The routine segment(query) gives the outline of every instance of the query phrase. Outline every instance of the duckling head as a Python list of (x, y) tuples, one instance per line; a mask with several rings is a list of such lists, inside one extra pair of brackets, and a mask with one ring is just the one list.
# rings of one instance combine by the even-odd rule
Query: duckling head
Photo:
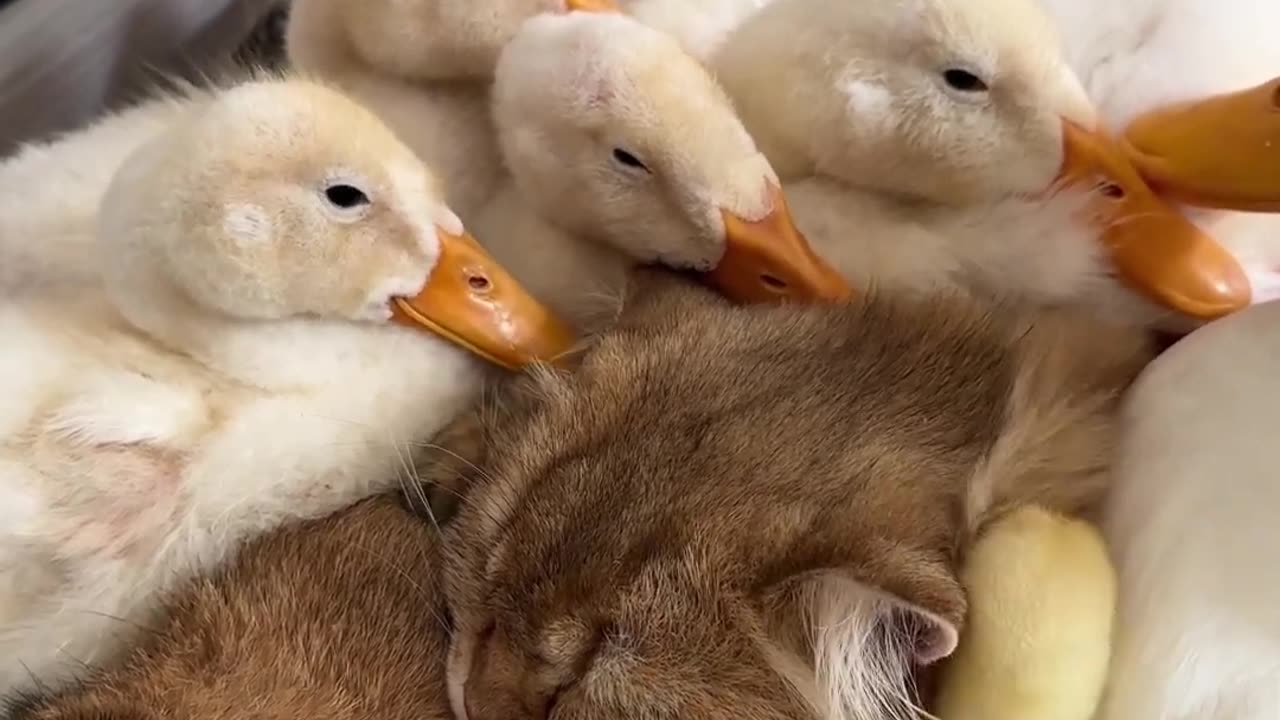
[(708, 272), (721, 291), (737, 300), (802, 299), (840, 299), (850, 292), (843, 279), (813, 252), (792, 221), (776, 174), (741, 123), (723, 90), (700, 64), (682, 50), (675, 39), (623, 15), (574, 13), (531, 18), (500, 56), (493, 91), (494, 118), (505, 159), (519, 189), (544, 217), (571, 233), (608, 244), (640, 263), (661, 263), (674, 268)]
[(298, 323), (417, 326), (502, 364), (512, 366), (563, 351), (569, 334), (466, 234), (461, 221), (444, 204), (439, 184), (411, 151), (369, 112), (325, 86), (299, 81), (261, 81), (243, 84), (212, 96), (164, 135), (133, 154), (112, 182), (100, 215), (104, 273), (111, 297), (134, 324), (179, 346), (195, 344), (213, 328), (236, 326), (278, 335), (286, 323), (296, 332)]
[(870, 3), (829, 2), (825, 0), (776, 0), (748, 19), (729, 36), (712, 61), (718, 76), (736, 102), (744, 121), (784, 177), (819, 173), (876, 189), (937, 202), (960, 203), (1046, 190), (1058, 177), (1068, 153), (1063, 125), (1095, 128), (1095, 111), (1078, 79), (1065, 62), (1052, 23), (1035, 1), (1025, 0), (898, 0)]

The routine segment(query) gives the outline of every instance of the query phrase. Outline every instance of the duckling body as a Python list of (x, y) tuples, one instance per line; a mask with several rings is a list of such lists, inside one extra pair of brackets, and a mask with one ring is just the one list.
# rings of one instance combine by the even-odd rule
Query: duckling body
[(1028, 505), (995, 522), (968, 552), (961, 576), (970, 604), (959, 647), (946, 666), (934, 714), (947, 720), (1089, 720), (1093, 717), (1106, 680), (1116, 597), (1116, 577), (1100, 532), (1091, 525)]
[(89, 296), (72, 303), (34, 301), (4, 308), (0, 322), (8, 340), (0, 351), (0, 366), (22, 386), (10, 389), (3, 416), (0, 482), (6, 502), (0, 533), (4, 571), (0, 594), (0, 689), (10, 690), (32, 680), (51, 685), (104, 661), (146, 622), (158, 595), (174, 582), (215, 565), (239, 541), (291, 519), (320, 516), (392, 485), (411, 468), (414, 445), (466, 406), (482, 378), (480, 366), (464, 354), (410, 331), (390, 333), (336, 325), (317, 335), (311, 327), (279, 327), (295, 343), (259, 357), (282, 372), (300, 371), (293, 388), (258, 389), (160, 348), (118, 314), (104, 296)]
[[(431, 177), (412, 153), (369, 113), (326, 86), (277, 80), (241, 85), (189, 107), (177, 123), (126, 158), (104, 197), (93, 259), (101, 270), (97, 282), (11, 298), (0, 307), (7, 400), (0, 417), (0, 601), (0, 695), (28, 683), (56, 684), (106, 660), (141, 627), (167, 587), (213, 566), (242, 541), (290, 519), (321, 516), (391, 485), (412, 467), (412, 450), (473, 399), (486, 365), (463, 347), (494, 357), (547, 335), (518, 336), (519, 329), (554, 321), (467, 239)], [(467, 291), (462, 274), (485, 277), (484, 290)], [(495, 306), (497, 321), (473, 309)]]
[(1098, 720), (1261, 720), (1274, 718), (1280, 705), (1280, 576), (1275, 560), (1280, 533), (1274, 517), (1280, 498), (1274, 451), (1280, 393), (1274, 362), (1280, 350), (1280, 303), (1265, 303), (1195, 331), (1159, 357), (1138, 380), (1127, 399), (1125, 431), (1104, 527), (1119, 575), (1119, 608), (1109, 688)]

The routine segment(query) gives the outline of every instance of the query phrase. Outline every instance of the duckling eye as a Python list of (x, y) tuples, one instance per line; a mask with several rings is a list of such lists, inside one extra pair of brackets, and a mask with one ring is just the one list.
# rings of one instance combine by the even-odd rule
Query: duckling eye
[(630, 153), (620, 148), (615, 148), (612, 152), (613, 158), (621, 165), (649, 172), (649, 170), (640, 160)]
[(358, 188), (348, 184), (335, 184), (326, 187), (324, 193), (327, 200), (336, 207), (344, 209), (351, 209), (369, 204), (370, 200), (367, 194)]
[(968, 93), (986, 92), (989, 88), (983, 80), (971, 72), (956, 68), (944, 70), (943, 75), (944, 80), (948, 86), (955, 90)]

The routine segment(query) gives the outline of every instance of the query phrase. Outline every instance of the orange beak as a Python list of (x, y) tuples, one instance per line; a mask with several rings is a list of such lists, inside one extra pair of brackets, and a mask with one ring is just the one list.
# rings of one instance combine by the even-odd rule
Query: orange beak
[(1249, 211), (1280, 212), (1280, 77), (1253, 88), (1162, 108), (1142, 115), (1132, 122), (1125, 133), (1127, 149), (1139, 171), (1157, 192), (1189, 205)]
[(1103, 131), (1088, 131), (1064, 119), (1064, 163), (1059, 179), (1066, 183), (1092, 183), (1100, 188), (1096, 219), (1105, 226), (1102, 237), (1118, 276), (1134, 289), (1160, 304), (1196, 318), (1211, 319), (1225, 315), (1249, 305), (1252, 293), (1249, 282), (1236, 258), (1174, 208), (1157, 197), (1137, 173), (1120, 144)]
[(571, 11), (611, 13), (621, 13), (621, 8), (611, 0), (566, 0), (566, 10)]
[(807, 240), (795, 225), (781, 189), (775, 186), (770, 188), (772, 210), (760, 220), (749, 221), (727, 211), (722, 211), (726, 237), (726, 250), (717, 267), (708, 274), (709, 283), (722, 294), (734, 301), (752, 303), (785, 299), (797, 301), (844, 301), (852, 296), (851, 288), (841, 275), (813, 251)]
[(574, 344), (574, 334), (541, 303), (536, 300), (467, 233), (452, 235), (438, 229), (441, 248), (439, 259), (422, 290), (413, 297), (397, 298), (392, 301), (393, 318), (403, 324), (428, 330), (490, 361), (509, 369), (518, 369), (534, 361), (554, 361)]

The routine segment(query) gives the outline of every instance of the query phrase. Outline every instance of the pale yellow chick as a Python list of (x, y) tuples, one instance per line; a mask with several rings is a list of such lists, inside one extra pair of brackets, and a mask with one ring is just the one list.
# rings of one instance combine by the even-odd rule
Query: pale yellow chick
[(941, 681), (934, 714), (941, 720), (1090, 720), (1098, 705), (1107, 675), (1116, 602), (1116, 575), (1100, 533), (1090, 524), (1029, 505), (995, 522), (971, 548), (962, 577), (970, 602), (967, 624)]

